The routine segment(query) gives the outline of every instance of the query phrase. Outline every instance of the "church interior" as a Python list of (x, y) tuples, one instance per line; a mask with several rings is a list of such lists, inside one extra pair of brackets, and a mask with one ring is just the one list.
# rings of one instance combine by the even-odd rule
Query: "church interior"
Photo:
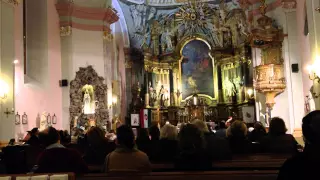
[(0, 113), (0, 142), (4, 143), (11, 138), (21, 139), (29, 129), (36, 127), (42, 130), (49, 126), (70, 131), (77, 126), (86, 129), (91, 126), (99, 126), (107, 130), (113, 129), (115, 123), (128, 124), (140, 127), (140, 114), (143, 109), (148, 115), (149, 125), (156, 122), (162, 126), (166, 123), (177, 125), (199, 119), (209, 123), (225, 121), (231, 118), (241, 120), (248, 124), (259, 122), (268, 127), (272, 117), (283, 117), (289, 133), (301, 138), (301, 119), (309, 112), (320, 108), (319, 64), (320, 60), (318, 45), (319, 4), (318, 0), (156, 0), (30, 0), (0, 0), (0, 7), (0, 48)]
[(163, 180), (200, 178), (204, 180), (214, 179), (267, 180), (315, 179), (320, 158), (320, 47), (320, 0), (0, 0), (0, 180), (20, 179), (53, 180), (130, 179)]

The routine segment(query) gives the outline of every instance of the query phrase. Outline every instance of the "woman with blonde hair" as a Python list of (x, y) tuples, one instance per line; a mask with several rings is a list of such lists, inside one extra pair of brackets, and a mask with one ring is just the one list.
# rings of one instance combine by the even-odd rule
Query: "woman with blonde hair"
[(242, 121), (238, 120), (235, 120), (227, 130), (227, 138), (229, 141), (229, 143), (232, 153), (237, 154), (244, 154), (251, 153), (252, 149), (252, 147), (251, 143), (247, 138), (247, 128), (246, 124)]
[(170, 124), (165, 124), (160, 130), (160, 139), (156, 150), (156, 154), (154, 155), (153, 160), (158, 161), (165, 161), (163, 162), (173, 161), (175, 157), (177, 154), (177, 141), (178, 131), (176, 127)]
[(207, 125), (206, 126), (206, 122), (199, 120), (195, 120), (191, 123), (194, 125), (203, 133), (206, 144), (207, 144), (206, 149), (212, 160), (222, 160), (229, 159), (232, 157), (229, 145), (227, 140), (223, 138), (221, 138), (210, 132)]

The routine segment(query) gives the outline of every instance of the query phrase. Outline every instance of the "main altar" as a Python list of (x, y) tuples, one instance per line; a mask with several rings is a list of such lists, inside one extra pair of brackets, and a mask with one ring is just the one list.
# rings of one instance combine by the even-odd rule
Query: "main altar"
[[(249, 35), (248, 26), (245, 12), (240, 8), (228, 8), (226, 2), (221, 0), (219, 4), (213, 4), (206, 2), (190, 0), (169, 13), (156, 16), (152, 14), (143, 26), (145, 29), (139, 29), (141, 40), (142, 61), (130, 62), (131, 63), (143, 64), (142, 79), (132, 84), (132, 102), (128, 113), (133, 113), (142, 108), (152, 109), (152, 120), (164, 124), (167, 120), (174, 124), (200, 119), (206, 121), (217, 121), (226, 120), (229, 116), (254, 122), (253, 75), (253, 67), (251, 61), (251, 48), (248, 41)], [(133, 14), (137, 9), (132, 4), (131, 9)], [(140, 65), (131, 65), (137, 67)]]

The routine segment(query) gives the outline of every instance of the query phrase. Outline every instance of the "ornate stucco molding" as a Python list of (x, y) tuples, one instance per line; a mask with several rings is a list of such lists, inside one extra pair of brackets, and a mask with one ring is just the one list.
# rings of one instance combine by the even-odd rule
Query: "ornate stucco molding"
[(72, 33), (72, 27), (70, 26), (61, 26), (60, 29), (60, 36), (64, 37), (65, 36), (70, 36)]
[(100, 31), (104, 32), (105, 30), (109, 31), (110, 29), (110, 25), (118, 21), (119, 17), (116, 10), (110, 7), (106, 8), (92, 7), (84, 7), (76, 4), (69, 0), (70, 1), (64, 2), (66, 1), (59, 1), (56, 5), (56, 9), (60, 17), (60, 27), (70, 26), (71, 24), (72, 28), (91, 31)]
[(281, 1), (282, 5), (282, 8), (287, 9), (296, 9), (297, 4), (296, 0), (283, 0)]
[(103, 33), (103, 39), (109, 42), (113, 40), (113, 35), (109, 32), (111, 31), (105, 30)]
[(21, 0), (3, 0), (1, 1), (15, 6), (19, 5)]

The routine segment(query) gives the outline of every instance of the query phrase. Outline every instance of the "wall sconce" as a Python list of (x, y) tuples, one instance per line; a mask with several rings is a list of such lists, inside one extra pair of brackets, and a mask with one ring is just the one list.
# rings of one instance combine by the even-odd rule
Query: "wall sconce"
[[(315, 10), (320, 13), (320, 6), (315, 9)], [(320, 4), (320, 0), (319, 1), (319, 6)]]
[(250, 88), (248, 89), (247, 90), (248, 98), (251, 99), (253, 99), (253, 90), (254, 89)]
[(117, 103), (117, 99), (118, 99), (115, 95), (112, 99), (112, 104), (114, 107)]
[(109, 105), (110, 110), (112, 107), (117, 105), (118, 98), (116, 97), (118, 96), (114, 96), (112, 97), (112, 101)]
[(7, 98), (9, 90), (9, 87), (7, 83), (2, 80), (0, 80), (0, 100), (5, 100)]
[(313, 81), (315, 80), (319, 81), (317, 82), (320, 83), (320, 67), (319, 69), (320, 65), (320, 56), (317, 56), (316, 61), (315, 60), (314, 64), (310, 65), (307, 66), (307, 68), (309, 75), (309, 79)]

